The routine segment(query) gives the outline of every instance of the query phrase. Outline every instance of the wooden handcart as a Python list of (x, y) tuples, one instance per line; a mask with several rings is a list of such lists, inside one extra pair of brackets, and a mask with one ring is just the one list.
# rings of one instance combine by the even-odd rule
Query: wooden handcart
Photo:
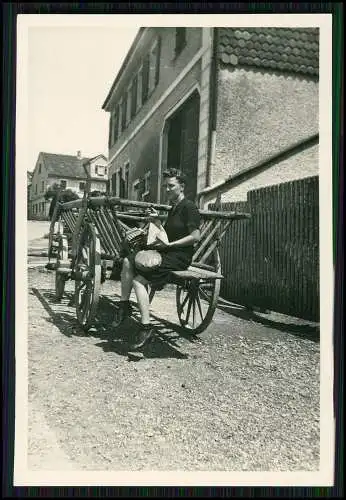
[[(50, 227), (48, 255), (49, 259), (47, 267), (55, 270), (55, 291), (57, 299), (63, 298), (66, 280), (75, 280), (75, 303), (77, 319), (81, 326), (88, 330), (92, 325), (97, 311), (101, 285), (107, 279), (120, 279), (120, 273), (113, 273), (109, 276), (108, 269), (121, 269), (125, 233), (132, 228), (144, 225), (150, 220), (147, 211), (148, 207), (157, 210), (162, 221), (166, 218), (171, 207), (166, 205), (134, 201), (107, 196), (91, 197), (86, 193), (83, 199), (56, 205)], [(249, 218), (251, 214), (235, 212), (225, 212), (218, 209), (214, 211), (200, 209), (201, 221), (201, 239), (195, 247), (192, 264), (186, 271), (173, 271), (169, 283), (176, 285), (176, 310), (181, 327), (191, 334), (198, 334), (204, 331), (212, 320), (218, 301), (221, 282), (223, 278), (219, 253), (219, 245), (230, 224), (237, 220)], [(150, 302), (154, 299), (155, 289), (150, 288)]]

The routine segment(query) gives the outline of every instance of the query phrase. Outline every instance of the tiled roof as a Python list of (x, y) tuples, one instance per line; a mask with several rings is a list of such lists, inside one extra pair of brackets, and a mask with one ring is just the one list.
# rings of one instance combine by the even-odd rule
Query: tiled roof
[(235, 67), (254, 67), (288, 73), (294, 73), (315, 76), (319, 75), (319, 28), (219, 28), (218, 56), (223, 64)]
[(75, 156), (71, 155), (55, 154), (42, 152), (42, 157), (44, 164), (48, 172), (48, 175), (55, 175), (59, 177), (66, 177), (80, 179), (86, 179), (86, 174), (82, 163), (88, 162), (89, 158), (82, 158), (82, 161)]

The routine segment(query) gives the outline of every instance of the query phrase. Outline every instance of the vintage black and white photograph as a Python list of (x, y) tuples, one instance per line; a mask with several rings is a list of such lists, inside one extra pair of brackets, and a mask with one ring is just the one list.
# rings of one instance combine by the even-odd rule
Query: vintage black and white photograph
[(258, 483), (296, 485), (325, 485), (333, 480), (332, 322), (331, 193), (331, 21), (329, 15), (233, 16), (194, 16), (128, 16), (24, 15), (18, 21), (17, 192), (22, 227), (16, 226), (22, 249), (21, 297), (16, 326), (16, 472), (19, 484), (66, 484), (98, 484), (97, 474), (105, 473), (105, 484), (133, 484), (137, 477), (163, 485), (163, 474), (182, 473), (184, 482), (192, 472), (195, 484), (209, 480), (211, 474), (230, 485), (239, 473), (243, 485), (253, 473)]

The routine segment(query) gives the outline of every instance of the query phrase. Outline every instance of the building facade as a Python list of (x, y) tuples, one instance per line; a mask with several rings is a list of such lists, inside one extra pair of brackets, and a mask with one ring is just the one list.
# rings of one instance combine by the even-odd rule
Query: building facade
[[(161, 189), (161, 174), (166, 167), (183, 165), (191, 180), (187, 188), (191, 197), (196, 194), (196, 181), (199, 165), (206, 161), (207, 148), (208, 92), (209, 83), (207, 78), (203, 82), (204, 58), (210, 56), (211, 36), (210, 29), (194, 28), (143, 28), (139, 32), (102, 108), (110, 113), (109, 160), (111, 186), (114, 194), (142, 200), (164, 202), (164, 194)], [(204, 102), (201, 98), (202, 85), (205, 94)]]
[(27, 172), (27, 218), (31, 217), (30, 216), (30, 199), (31, 185), (33, 173), (28, 171)]
[(215, 195), (215, 186), (222, 184), (225, 202), (246, 199), (246, 193), (251, 189), (318, 174), (318, 121), (319, 29), (309, 28), (141, 28), (131, 47), (103, 105), (103, 109), (110, 114), (109, 141), (109, 174), (112, 192), (118, 196), (165, 203), (165, 193), (162, 187), (162, 172), (169, 167), (180, 167), (187, 176), (186, 195), (195, 201), (204, 193), (204, 201), (212, 201)]
[(103, 192), (107, 191), (108, 171), (108, 165), (107, 158), (103, 155), (98, 155), (92, 158), (83, 158), (79, 151), (76, 156), (70, 155), (54, 154), (41, 152), (38, 157), (35, 168), (32, 175), (30, 190), (29, 215), (31, 219), (47, 219), (48, 217), (51, 200), (45, 200), (45, 192), (56, 183), (64, 189), (69, 189), (75, 192), (79, 197), (83, 196), (87, 180), (87, 172), (89, 177), (91, 191), (95, 190)]

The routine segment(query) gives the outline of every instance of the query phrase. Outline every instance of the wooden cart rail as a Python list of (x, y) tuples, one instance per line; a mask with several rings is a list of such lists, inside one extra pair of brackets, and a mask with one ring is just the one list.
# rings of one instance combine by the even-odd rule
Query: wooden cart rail
[[(158, 204), (145, 202), (135, 201), (114, 197), (109, 197), (106, 196), (102, 197), (92, 197), (87, 200), (87, 208), (98, 208), (105, 207), (105, 208), (118, 206), (121, 207), (133, 207), (139, 209), (144, 209), (153, 208), (158, 211), (168, 212), (173, 208), (169, 205)], [(237, 219), (249, 218), (251, 214), (235, 211), (226, 212), (224, 211), (219, 211), (203, 210), (199, 209), (200, 215), (206, 218)], [(60, 209), (62, 212), (71, 210), (72, 209), (80, 209), (83, 205), (84, 199), (80, 199), (65, 203), (60, 205)], [(138, 211), (138, 215), (132, 217), (146, 217)], [(122, 212), (120, 210), (117, 215), (121, 216)]]
[[(101, 254), (103, 259), (112, 260), (120, 257), (126, 230), (135, 225), (147, 223), (150, 219), (145, 210), (152, 207), (160, 213), (158, 217), (164, 222), (172, 206), (152, 203), (133, 201), (115, 197), (104, 196), (71, 201), (60, 205), (60, 216), (68, 228), (70, 233), (75, 235), (72, 244), (72, 255), (76, 254), (77, 236), (84, 222), (90, 222), (97, 228), (101, 246)], [(232, 221), (251, 217), (249, 213), (235, 212), (226, 212), (203, 210), (199, 210), (201, 217), (201, 238), (195, 249), (193, 260), (194, 265), (205, 267), (209, 258), (223, 237)], [(125, 212), (121, 210), (126, 207), (135, 210)], [(164, 215), (159, 211), (164, 211)]]

